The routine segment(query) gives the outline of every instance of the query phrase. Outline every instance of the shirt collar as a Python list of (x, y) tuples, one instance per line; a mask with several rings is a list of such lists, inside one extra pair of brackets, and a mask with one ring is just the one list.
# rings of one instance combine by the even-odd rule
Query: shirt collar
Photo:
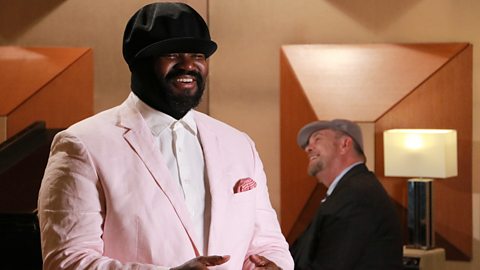
[(132, 100), (135, 107), (143, 117), (147, 125), (151, 131), (154, 136), (159, 136), (161, 133), (170, 128), (174, 129), (180, 125), (177, 124), (180, 124), (193, 135), (196, 136), (197, 134), (197, 128), (195, 120), (193, 116), (193, 110), (189, 110), (189, 111), (185, 116), (178, 120), (166, 114), (151, 107), (145, 103), (140, 99), (132, 91), (129, 95), (128, 99)]
[(364, 162), (356, 162), (346, 168), (338, 175), (337, 176), (329, 187), (326, 193), (326, 196), (330, 196), (331, 194), (334, 190), (336, 186), (342, 177), (350, 170), (355, 166)]

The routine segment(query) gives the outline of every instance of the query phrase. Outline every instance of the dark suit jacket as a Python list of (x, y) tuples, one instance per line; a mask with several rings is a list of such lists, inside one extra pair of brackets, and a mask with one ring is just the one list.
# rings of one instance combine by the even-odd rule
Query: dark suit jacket
[(390, 198), (374, 174), (370, 172), (364, 164), (354, 166), (340, 181), (332, 193), (325, 202), (320, 205), (312, 222), (306, 230), (297, 240), (290, 249), (295, 262), (295, 269), (300, 270), (312, 269), (319, 270), (333, 269), (338, 270), (354, 269), (359, 270), (391, 270), (402, 269), (402, 234), (398, 215)]

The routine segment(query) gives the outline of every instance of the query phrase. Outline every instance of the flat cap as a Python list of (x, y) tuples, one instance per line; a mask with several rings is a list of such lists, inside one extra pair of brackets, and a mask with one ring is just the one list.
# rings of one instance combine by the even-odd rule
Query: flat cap
[(299, 132), (297, 136), (297, 143), (302, 149), (306, 147), (308, 143), (310, 137), (314, 132), (325, 129), (329, 129), (343, 132), (352, 138), (360, 148), (363, 153), (363, 139), (361, 130), (359, 126), (355, 123), (349, 120), (341, 119), (335, 119), (330, 121), (318, 121), (312, 122), (304, 126)]

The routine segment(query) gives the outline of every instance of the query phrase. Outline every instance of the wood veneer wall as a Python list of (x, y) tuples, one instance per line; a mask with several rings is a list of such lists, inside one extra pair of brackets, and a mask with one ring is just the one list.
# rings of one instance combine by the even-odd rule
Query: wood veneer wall
[[(368, 83), (368, 94), (377, 93), (382, 96), (405, 92), (392, 101), (380, 115), (365, 117), (373, 109), (369, 106), (386, 105), (376, 102), (355, 105), (365, 108), (365, 113), (358, 112), (349, 118), (354, 121), (371, 121), (375, 126), (375, 171), (391, 197), (396, 201), (400, 214), (405, 215), (406, 198), (406, 179), (394, 178), (385, 179), (383, 175), (383, 130), (391, 128), (457, 128), (459, 143), (458, 148), (459, 176), (454, 178), (435, 181), (435, 221), (438, 246), (446, 248), (447, 260), (470, 260), (472, 253), (472, 45), (465, 43), (451, 43), (449, 44), (424, 44), (393, 47), (389, 45), (385, 45), (387, 59), (398, 50), (398, 54), (392, 58), (402, 62), (397, 69), (404, 72), (392, 72), (395, 68), (383, 70), (381, 65), (376, 67), (378, 72), (377, 77), (384, 81), (401, 82), (405, 85), (414, 85), (409, 89), (401, 89), (386, 93), (373, 81)], [(296, 145), (296, 133), (306, 123), (320, 119), (341, 118), (351, 114), (348, 106), (332, 106), (335, 109), (313, 108), (308, 96), (341, 104), (344, 94), (359, 95), (363, 93), (359, 87), (342, 89), (348, 82), (340, 87), (342, 93), (335, 93), (334, 84), (328, 85), (327, 91), (315, 89), (307, 94), (296, 72), (308, 71), (308, 67), (301, 67), (301, 71), (294, 70), (283, 50), (280, 56), (281, 92), (281, 224), (288, 241), (292, 243), (309, 223), (325, 190), (306, 175), (307, 161), (304, 154)], [(353, 69), (345, 70), (347, 76), (358, 76)], [(428, 74), (417, 82), (419, 74)], [(382, 45), (374, 45), (376, 49), (382, 50)], [(404, 224), (406, 220), (403, 215), (401, 219)], [(374, 57), (383, 58), (381, 53)], [(354, 45), (346, 49), (351, 51)], [(340, 51), (346, 48), (339, 46)], [(401, 60), (410, 57), (406, 62)], [(364, 65), (370, 65), (367, 60)], [(365, 80), (357, 77), (358, 81)], [(319, 84), (325, 83), (320, 79)]]
[(456, 129), (458, 140), (458, 176), (446, 179), (437, 179), (434, 183), (434, 220), (437, 244), (447, 249), (447, 259), (468, 260), (472, 254), (472, 97), (472, 46), (468, 45), (440, 69), (428, 78), (412, 92), (376, 121), (375, 127), (376, 173), (391, 196), (406, 209), (407, 201), (406, 179), (392, 178), (385, 178), (384, 173), (383, 144), (383, 131), (392, 128), (419, 128)]
[[(296, 145), (296, 137), (297, 133), (305, 123), (317, 120), (317, 117), (302, 89), (302, 87), (290, 65), (283, 51), (281, 51), (280, 59), (281, 73), (280, 107), (281, 115), (280, 130), (281, 138), (281, 196), (282, 200), (281, 205), (281, 226), (284, 234), (291, 243), (297, 237), (309, 223), (309, 219), (313, 214), (315, 207), (311, 207), (304, 210), (305, 206), (310, 195), (317, 185), (316, 180), (308, 176), (306, 170), (308, 162), (304, 152)], [(307, 211), (307, 213), (301, 214), (302, 211)]]
[(0, 84), (1, 107), (0, 115), (6, 118), (6, 139), (11, 137), (35, 121), (46, 121), (46, 128), (65, 128), (74, 123), (93, 114), (93, 54), (90, 48), (36, 48), (0, 47), (0, 71), (5, 77)]

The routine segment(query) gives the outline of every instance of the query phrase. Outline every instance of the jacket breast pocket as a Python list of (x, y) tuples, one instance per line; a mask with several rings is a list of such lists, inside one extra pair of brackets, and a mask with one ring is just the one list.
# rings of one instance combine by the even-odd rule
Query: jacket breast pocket
[(257, 188), (249, 190), (232, 194), (232, 198), (231, 202), (234, 204), (248, 204), (255, 205), (256, 196)]

